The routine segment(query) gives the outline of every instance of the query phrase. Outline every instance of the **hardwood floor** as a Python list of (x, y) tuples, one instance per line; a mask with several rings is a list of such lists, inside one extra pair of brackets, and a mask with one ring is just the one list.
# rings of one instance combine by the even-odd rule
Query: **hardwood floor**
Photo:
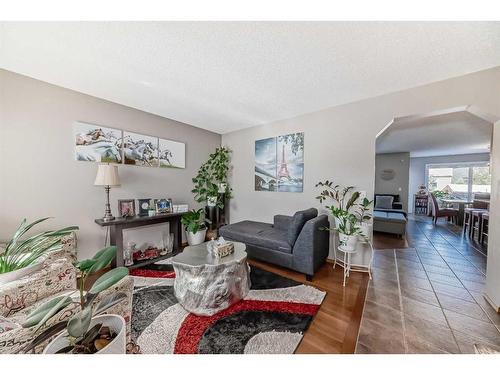
[(343, 269), (337, 266), (333, 269), (333, 263), (326, 263), (315, 275), (312, 282), (306, 281), (305, 276), (299, 273), (255, 260), (249, 260), (250, 263), (264, 269), (305, 284), (313, 286), (327, 293), (325, 298), (318, 312), (297, 349), (296, 353), (300, 354), (315, 353), (342, 353), (346, 354), (354, 353), (369, 279), (367, 273), (352, 272), (345, 288), (342, 286), (343, 278)]

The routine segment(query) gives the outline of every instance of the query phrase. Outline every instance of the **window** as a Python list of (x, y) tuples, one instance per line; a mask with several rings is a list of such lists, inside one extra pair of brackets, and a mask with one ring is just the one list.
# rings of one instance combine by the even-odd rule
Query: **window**
[(430, 164), (426, 166), (427, 171), (426, 175), (427, 181), (427, 187), (430, 192), (437, 191), (443, 191), (452, 195), (457, 198), (466, 199), (472, 199), (475, 192), (478, 193), (490, 192), (491, 188), (491, 179), (489, 163), (483, 162), (477, 163), (436, 164)]

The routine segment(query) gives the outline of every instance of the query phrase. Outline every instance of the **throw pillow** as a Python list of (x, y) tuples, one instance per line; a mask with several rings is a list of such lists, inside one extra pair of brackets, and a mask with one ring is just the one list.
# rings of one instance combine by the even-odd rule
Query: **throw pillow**
[(375, 208), (386, 209), (392, 209), (392, 205), (393, 203), (394, 197), (390, 196), (378, 196), (376, 197)]

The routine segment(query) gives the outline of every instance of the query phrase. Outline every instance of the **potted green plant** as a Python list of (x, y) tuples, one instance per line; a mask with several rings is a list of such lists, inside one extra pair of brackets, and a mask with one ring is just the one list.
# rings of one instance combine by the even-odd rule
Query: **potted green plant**
[(204, 210), (205, 209), (201, 208), (197, 210), (192, 210), (184, 214), (181, 218), (181, 223), (185, 226), (186, 236), (189, 245), (191, 246), (203, 243), (205, 239), (207, 228), (206, 224), (208, 224), (211, 222), (205, 216)]
[(357, 200), (359, 199), (360, 193), (354, 190), (354, 186), (350, 186), (344, 187), (338, 184), (334, 185), (333, 181), (326, 180), (326, 181), (317, 183), (315, 187), (320, 187), (323, 189), (316, 198), (322, 203), (330, 199), (333, 203), (331, 205), (327, 205), (324, 207), (330, 211), (335, 220), (335, 227), (337, 228), (340, 224), (341, 218), (345, 218), (348, 213), (352, 213), (356, 209)]
[(48, 217), (40, 219), (28, 224), (24, 219), (7, 245), (4, 251), (0, 256), (0, 285), (21, 278), (39, 270), (48, 253), (57, 250), (61, 248), (61, 239), (79, 228), (76, 226), (72, 226), (53, 231), (45, 231), (28, 238), (23, 238), (26, 233), (38, 224), (50, 219)]
[(368, 223), (371, 220), (372, 216), (370, 212), (370, 207), (373, 203), (373, 200), (369, 200), (366, 196), (357, 206), (357, 215), (360, 229), (360, 233), (364, 238), (368, 238), (369, 234), (369, 230)]
[(200, 167), (196, 176), (192, 180), (194, 184), (194, 187), (192, 191), (195, 195), (195, 200), (200, 203), (204, 203), (209, 206), (216, 206), (220, 208), (224, 208), (224, 202), (221, 198), (221, 194), (225, 194), (225, 198), (231, 198), (231, 189), (227, 181), (228, 177), (230, 158), (230, 150), (225, 147), (218, 147), (214, 153), (210, 154), (209, 159)]
[(361, 232), (360, 226), (356, 216), (351, 213), (346, 213), (340, 217), (339, 225), (336, 229), (339, 234), (339, 245), (345, 249), (349, 251), (354, 250), (357, 244), (358, 240), (358, 236)]
[(320, 187), (323, 189), (316, 198), (322, 203), (328, 200), (332, 201), (332, 205), (326, 205), (325, 208), (329, 210), (333, 217), (335, 222), (334, 228), (326, 228), (324, 229), (335, 231), (339, 233), (339, 244), (348, 250), (352, 250), (356, 245), (358, 240), (358, 236), (361, 232), (361, 226), (355, 214), (359, 206), (358, 201), (360, 195), (359, 191), (355, 191), (353, 186), (349, 186), (345, 187), (341, 185), (332, 183), (334, 182), (328, 180), (317, 183), (315, 187)]
[[(54, 335), (60, 333), (45, 349), (43, 353), (54, 354), (58, 353), (87, 354), (124, 354), (126, 342), (125, 321), (120, 315), (102, 315), (105, 311), (122, 301), (127, 295), (122, 292), (110, 294), (102, 299), (99, 303), (94, 304), (96, 297), (101, 293), (114, 285), (128, 274), (128, 267), (118, 267), (109, 271), (97, 279), (87, 293), (84, 288), (88, 276), (109, 266), (116, 255), (116, 246), (109, 246), (97, 252), (93, 258), (78, 262), (75, 266), (80, 270), (79, 289), (79, 304), (80, 310), (68, 320), (57, 323), (40, 334), (22, 350), (27, 353)], [(37, 326), (37, 332), (48, 320), (73, 302), (72, 296), (59, 296), (43, 304), (28, 315), (23, 325), (25, 328)]]

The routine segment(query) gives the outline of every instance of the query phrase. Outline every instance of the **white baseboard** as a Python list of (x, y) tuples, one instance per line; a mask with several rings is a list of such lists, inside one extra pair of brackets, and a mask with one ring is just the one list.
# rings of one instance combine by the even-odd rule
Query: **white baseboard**
[(485, 293), (483, 295), (487, 302), (491, 305), (494, 310), (498, 313), (500, 312), (500, 307), (496, 305), (495, 304), (489, 296)]

